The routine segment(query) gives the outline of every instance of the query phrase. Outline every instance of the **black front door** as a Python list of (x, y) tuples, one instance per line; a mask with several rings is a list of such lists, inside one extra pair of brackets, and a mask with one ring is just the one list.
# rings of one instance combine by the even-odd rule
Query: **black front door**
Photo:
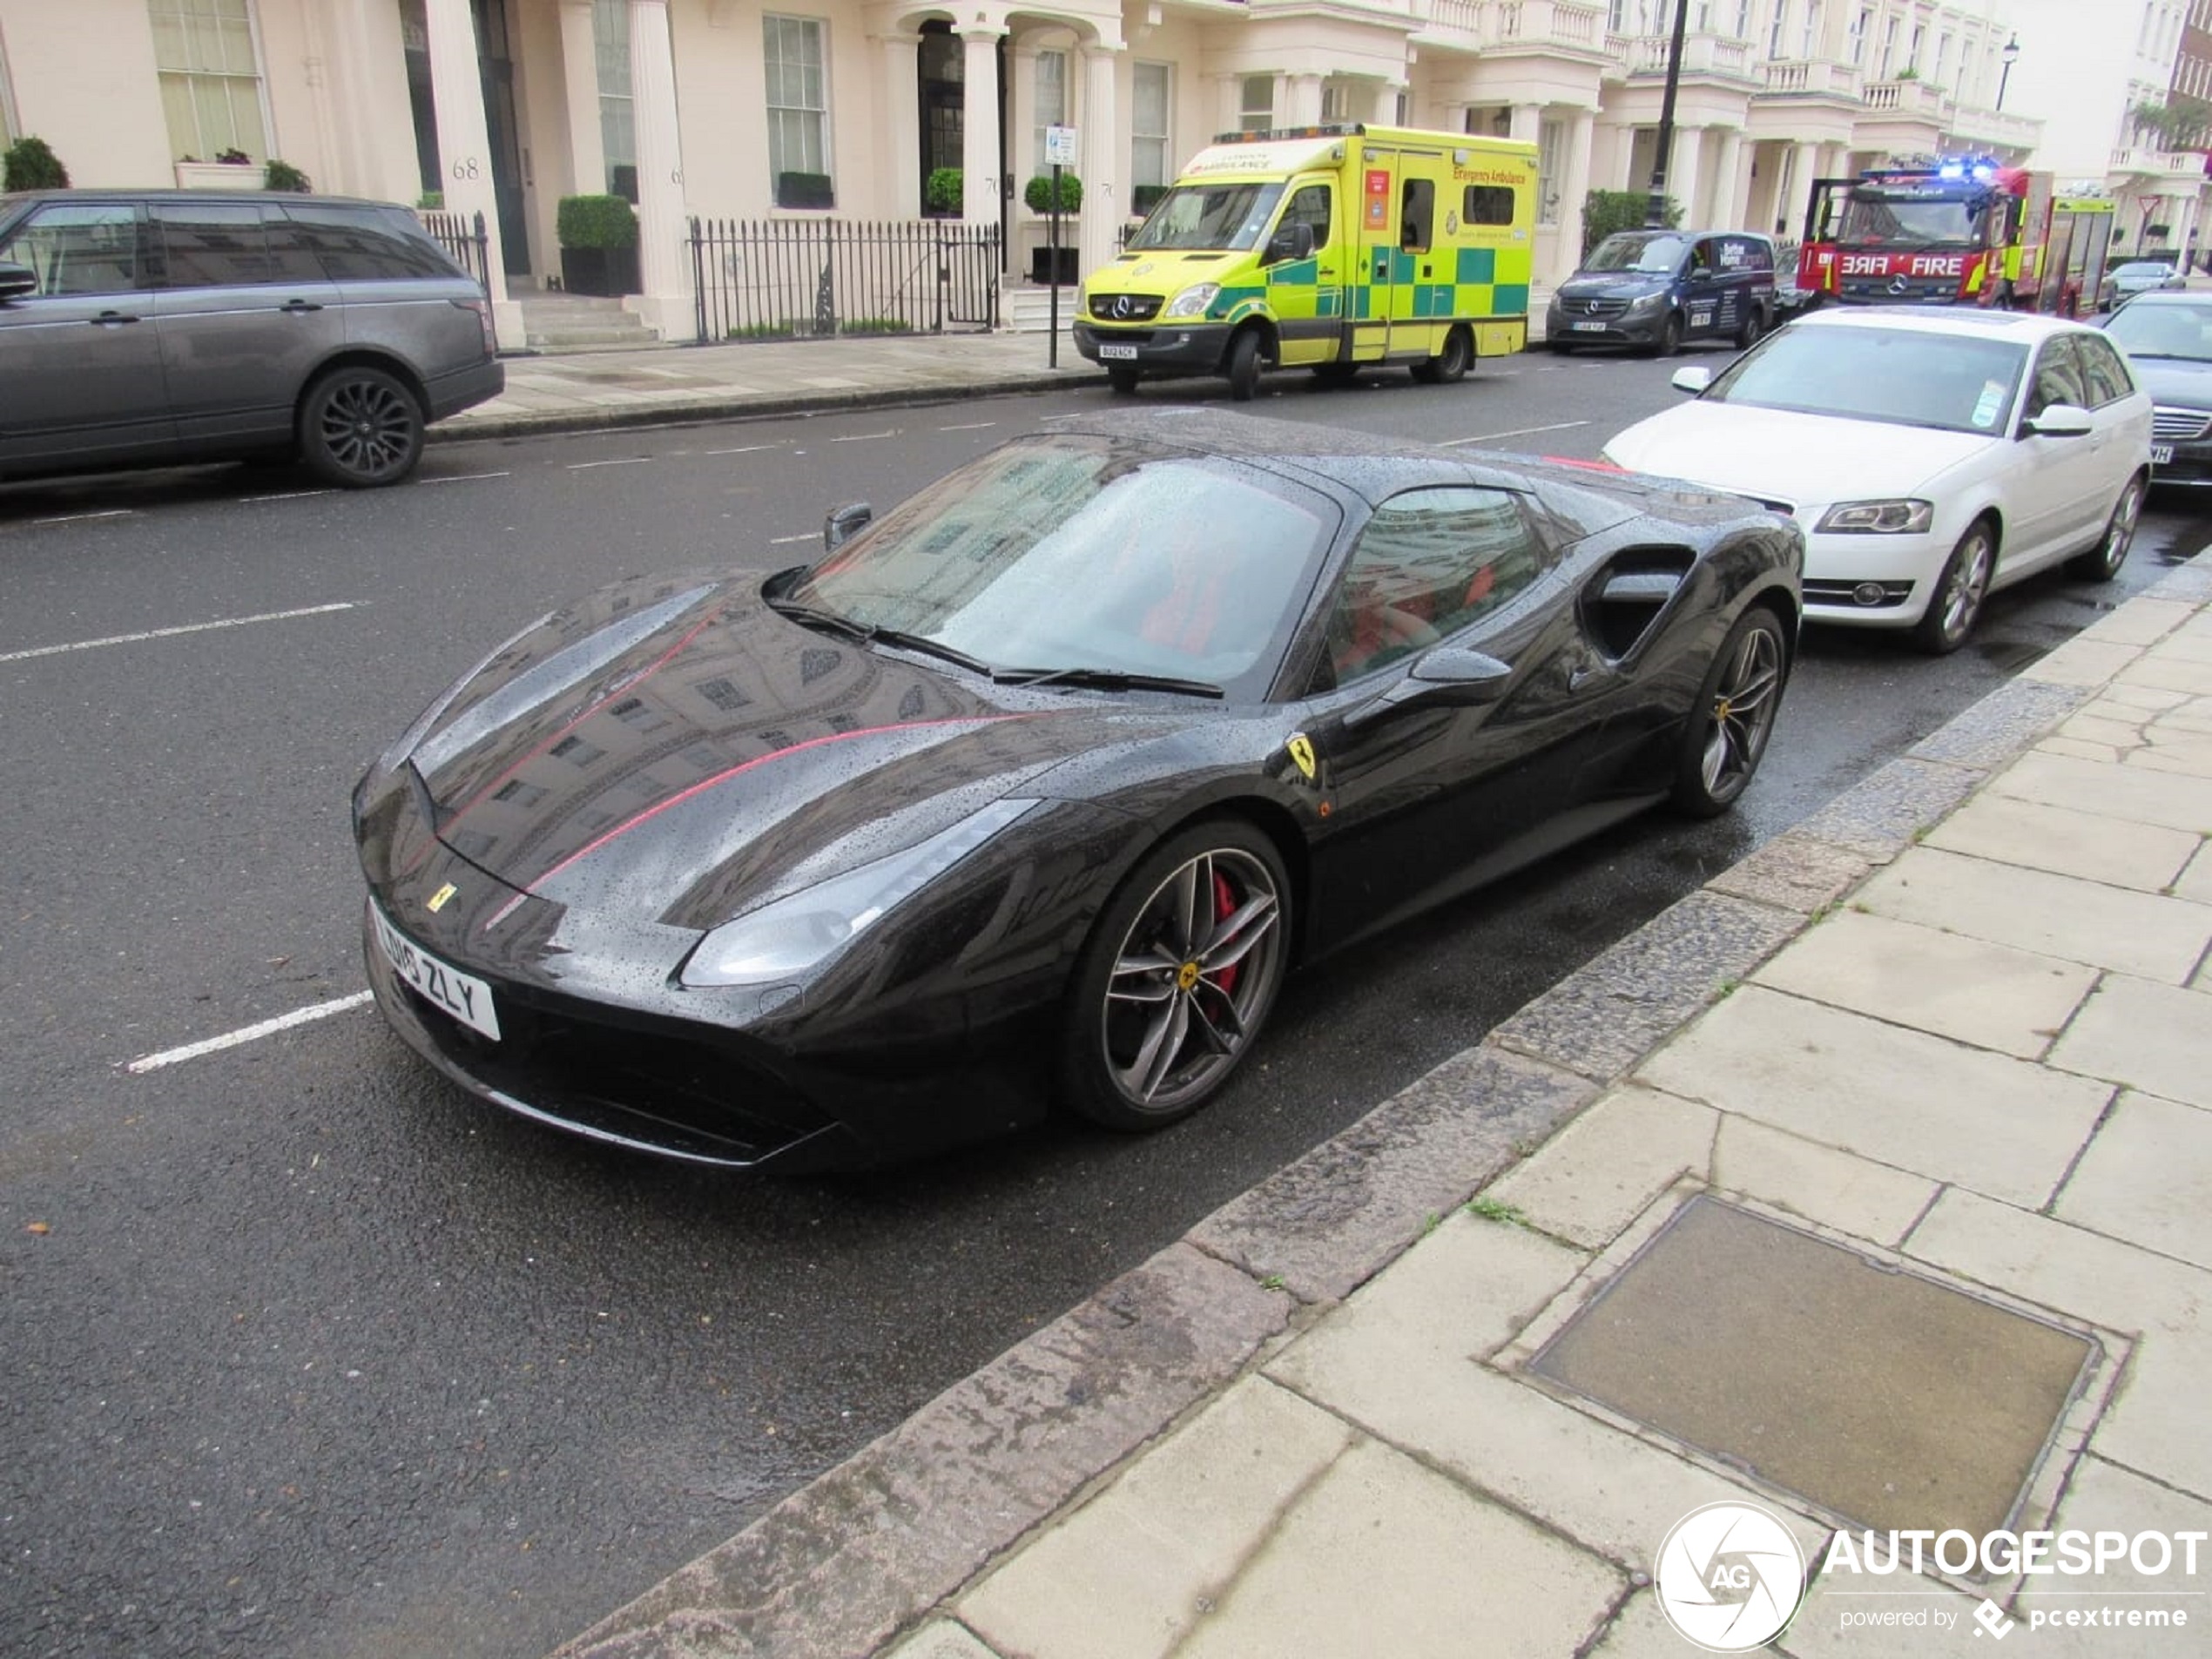
[(508, 0), (473, 0), (492, 174), (505, 272), (509, 277), (526, 276), (532, 271), (521, 161), (521, 152), (508, 21)]

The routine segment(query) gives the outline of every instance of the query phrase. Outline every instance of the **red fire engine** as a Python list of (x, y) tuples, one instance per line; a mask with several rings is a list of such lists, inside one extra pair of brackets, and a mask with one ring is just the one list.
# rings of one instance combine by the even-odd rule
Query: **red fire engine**
[(1956, 158), (1871, 171), (1856, 179), (1815, 180), (1799, 259), (1798, 286), (1824, 300), (1846, 303), (1997, 305), (2074, 316), (2093, 299), (2112, 236), (2114, 204), (2107, 197), (2053, 194), (2049, 174), (2000, 165), (1986, 158)]

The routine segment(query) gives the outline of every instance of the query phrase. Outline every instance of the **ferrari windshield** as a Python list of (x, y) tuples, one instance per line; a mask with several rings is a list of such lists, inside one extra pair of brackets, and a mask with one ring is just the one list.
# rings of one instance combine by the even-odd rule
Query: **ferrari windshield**
[(1702, 396), (1709, 401), (1988, 435), (2002, 430), (2027, 359), (2026, 347), (2014, 342), (1963, 334), (1856, 327), (1794, 326), (1782, 331), (1727, 369)]
[(1175, 186), (1164, 195), (1126, 246), (1131, 252), (1153, 250), (1241, 251), (1257, 246), (1285, 186), (1279, 182), (1224, 181)]
[(911, 498), (806, 575), (783, 599), (967, 655), (992, 670), (1081, 670), (1197, 680), (1258, 696), (1306, 599), (1333, 529), (1319, 497), (1308, 505), (1262, 473), (1124, 440), (1063, 435), (1018, 442), (983, 456)]
[(1606, 237), (1585, 260), (1581, 269), (1589, 272), (1633, 272), (1664, 274), (1673, 274), (1689, 243), (1687, 238), (1669, 232), (1618, 233)]
[(1959, 199), (1899, 199), (1862, 189), (1854, 192), (1844, 208), (1838, 239), (1844, 246), (1902, 244), (1924, 246), (1971, 244), (1979, 241), (1983, 208)]

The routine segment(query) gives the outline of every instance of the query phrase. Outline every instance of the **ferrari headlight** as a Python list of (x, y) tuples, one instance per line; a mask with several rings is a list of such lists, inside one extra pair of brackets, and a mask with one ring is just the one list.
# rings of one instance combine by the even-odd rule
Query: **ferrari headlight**
[(1816, 532), (1869, 533), (1920, 533), (1928, 530), (1932, 519), (1933, 503), (1921, 499), (1900, 498), (1840, 502), (1831, 506), (1817, 523)]
[(1220, 284), (1214, 282), (1204, 282), (1187, 288), (1179, 293), (1165, 308), (1163, 314), (1168, 317), (1181, 318), (1204, 316), (1220, 291)]
[(960, 822), (907, 848), (777, 900), (714, 929), (704, 939), (681, 969), (681, 982), (691, 987), (736, 986), (770, 982), (806, 972), (830, 958), (896, 907), (1041, 804), (1035, 799), (1008, 799), (993, 803)]

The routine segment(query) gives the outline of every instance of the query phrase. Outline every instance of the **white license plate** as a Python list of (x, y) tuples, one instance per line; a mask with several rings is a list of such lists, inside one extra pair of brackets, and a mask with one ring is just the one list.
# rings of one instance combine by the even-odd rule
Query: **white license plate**
[(1102, 343), (1097, 347), (1100, 359), (1103, 361), (1136, 360), (1139, 354), (1137, 346), (1131, 344)]
[(485, 1036), (496, 1042), (501, 1035), (489, 985), (427, 954), (400, 933), (374, 905), (371, 906), (374, 935), (384, 956), (395, 973), (429, 1001)]
[(1573, 331), (1586, 332), (1605, 332), (1609, 326), (1607, 322), (1601, 320), (1572, 321), (1570, 327)]
[(2170, 463), (2173, 458), (2173, 449), (2171, 445), (2152, 445), (2150, 452), (2150, 458), (2153, 465), (2165, 465)]

